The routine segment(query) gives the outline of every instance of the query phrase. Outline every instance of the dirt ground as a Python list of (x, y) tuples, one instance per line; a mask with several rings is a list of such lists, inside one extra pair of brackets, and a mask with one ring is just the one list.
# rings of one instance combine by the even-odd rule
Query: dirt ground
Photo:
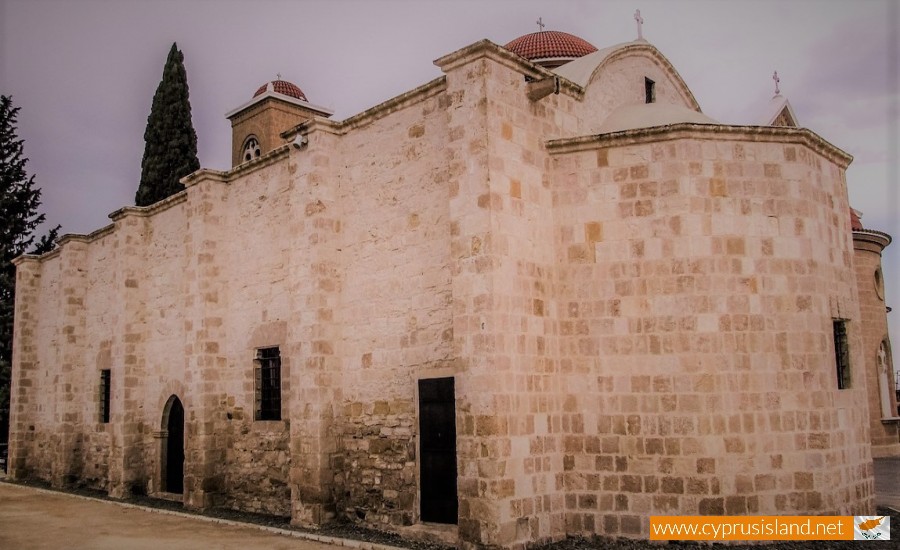
[(194, 519), (151, 512), (99, 501), (76, 498), (72, 496), (39, 491), (6, 483), (0, 483), (0, 549), (30, 549), (140, 550), (188, 550), (207, 549), (238, 550), (330, 550), (340, 547), (268, 533), (251, 527), (238, 527)]

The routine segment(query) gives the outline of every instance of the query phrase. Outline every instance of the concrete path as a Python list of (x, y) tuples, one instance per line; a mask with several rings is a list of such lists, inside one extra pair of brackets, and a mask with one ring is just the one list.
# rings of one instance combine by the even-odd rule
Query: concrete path
[(884, 458), (874, 459), (874, 469), (876, 500), (876, 505), (881, 506), (888, 506), (896, 510), (900, 511), (900, 457), (892, 457), (890, 458)]
[(180, 516), (150, 512), (143, 509), (8, 484), (0, 482), (0, 549), (31, 549), (138, 550), (185, 550), (210, 549), (235, 550), (335, 550), (336, 546), (275, 534), (251, 527), (240, 527)]

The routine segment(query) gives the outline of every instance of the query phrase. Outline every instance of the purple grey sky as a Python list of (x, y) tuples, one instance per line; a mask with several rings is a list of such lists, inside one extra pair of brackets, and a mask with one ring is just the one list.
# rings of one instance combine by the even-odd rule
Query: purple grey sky
[[(43, 190), (43, 207), (49, 222), (63, 224), (63, 232), (88, 233), (108, 223), (107, 214), (133, 202), (140, 174), (144, 126), (169, 47), (174, 40), (184, 52), (201, 165), (221, 170), (230, 167), (230, 126), (223, 114), (250, 99), (256, 88), (279, 74), (300, 86), (312, 103), (335, 109), (335, 120), (345, 118), (441, 75), (431, 61), (483, 38), (502, 44), (536, 29), (539, 16), (548, 28), (578, 35), (599, 48), (637, 38), (633, 10), (642, 9), (644, 37), (668, 57), (694, 93), (705, 114), (724, 123), (758, 124), (773, 93), (772, 71), (778, 70), (782, 92), (790, 101), (801, 124), (856, 157), (847, 173), (852, 204), (864, 213), (864, 226), (900, 236), (898, 185), (898, 68), (900, 0), (497, 0), (4, 0), (0, 0), (0, 93), (14, 96), (29, 169)], [(900, 311), (900, 241), (884, 252), (888, 303)], [(892, 339), (900, 347), (900, 316), (892, 314)]]

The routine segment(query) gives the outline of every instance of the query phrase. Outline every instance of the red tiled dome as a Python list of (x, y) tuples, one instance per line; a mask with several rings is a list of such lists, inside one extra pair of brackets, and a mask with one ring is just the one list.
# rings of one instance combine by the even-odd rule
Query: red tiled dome
[(850, 212), (851, 228), (853, 231), (862, 230), (864, 229), (860, 218), (857, 214), (855, 210), (851, 207)]
[(506, 44), (505, 48), (518, 55), (532, 61), (553, 58), (567, 58), (574, 59), (597, 51), (597, 47), (578, 37), (561, 31), (541, 31), (521, 36)]
[[(303, 91), (296, 85), (290, 82), (282, 80), (274, 80), (271, 83), (275, 92), (304, 101), (308, 101)], [(270, 83), (267, 83), (258, 88), (253, 97), (257, 97), (265, 92)]]

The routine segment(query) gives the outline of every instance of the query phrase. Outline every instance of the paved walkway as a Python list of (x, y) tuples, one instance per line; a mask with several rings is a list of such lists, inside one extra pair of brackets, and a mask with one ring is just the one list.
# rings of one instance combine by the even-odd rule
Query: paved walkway
[(876, 504), (879, 506), (888, 506), (896, 510), (900, 511), (900, 457), (893, 457), (891, 458), (874, 459), (875, 488), (876, 494)]
[(104, 501), (76, 497), (71, 495), (0, 483), (0, 549), (32, 549), (137, 550), (186, 550), (209, 549), (234, 550), (335, 550), (336, 546), (276, 534), (251, 527), (227, 525), (176, 515), (156, 513), (137, 507), (128, 507)]

